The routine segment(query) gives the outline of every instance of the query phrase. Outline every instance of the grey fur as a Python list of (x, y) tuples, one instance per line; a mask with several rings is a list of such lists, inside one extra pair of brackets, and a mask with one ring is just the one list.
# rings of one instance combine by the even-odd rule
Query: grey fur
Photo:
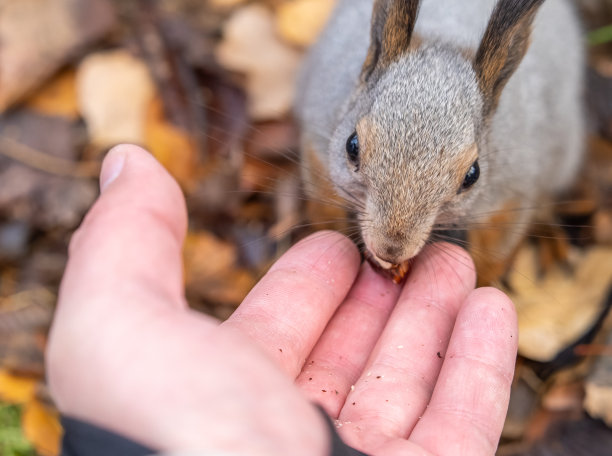
[[(496, 0), (422, 0), (415, 31), (422, 44), (387, 68), (382, 76), (368, 85), (360, 85), (359, 76), (367, 51), (373, 0), (340, 0), (326, 29), (306, 60), (300, 79), (296, 111), (302, 127), (302, 143), (314, 149), (340, 194), (348, 193), (359, 199), (363, 206), (361, 229), (366, 245), (376, 255), (398, 263), (418, 253), (428, 238), (435, 223), (454, 223), (468, 226), (470, 221), (483, 220), (510, 201), (520, 201), (524, 210), (518, 214), (516, 235), (507, 240), (506, 251), (512, 249), (533, 216), (531, 209), (571, 184), (580, 166), (583, 153), (583, 122), (582, 97), (584, 52), (580, 28), (567, 0), (549, 0), (540, 8), (533, 25), (531, 45), (525, 57), (503, 91), (498, 106), (491, 119), (483, 119), (483, 98), (468, 54), (475, 54)], [(360, 169), (356, 172), (346, 158), (345, 142), (361, 121), (368, 124), (360, 138), (362, 151)], [(457, 189), (469, 167), (467, 154), (473, 153), (476, 143), (482, 178), (468, 191), (457, 194)], [(316, 188), (308, 190), (316, 196)], [(306, 157), (305, 172), (309, 170)]]

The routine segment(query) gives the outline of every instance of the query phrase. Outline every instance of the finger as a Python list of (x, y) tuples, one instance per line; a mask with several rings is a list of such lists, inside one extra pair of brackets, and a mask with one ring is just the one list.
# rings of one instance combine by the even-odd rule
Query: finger
[[(101, 176), (103, 192), (71, 240), (68, 262), (61, 288), (60, 299), (64, 311), (88, 301), (89, 313), (101, 316), (92, 306), (103, 306), (102, 315), (113, 315), (113, 306), (125, 302), (131, 302), (131, 306), (150, 305), (154, 302), (177, 303), (182, 302), (182, 270), (181, 247), (186, 229), (186, 211), (183, 196), (177, 184), (159, 163), (147, 152), (137, 146), (124, 145), (111, 149), (104, 161)], [(139, 294), (146, 290), (151, 300), (134, 298), (137, 289)]]
[[(459, 314), (446, 355), (439, 379), (428, 407), (409, 439), (436, 454), (457, 454), (484, 455), (494, 454), (498, 444), (507, 410), (517, 351), (517, 326), (515, 309), (509, 298), (498, 290), (491, 288), (477, 289), (468, 297)], [(444, 429), (444, 439), (440, 438), (440, 429)]]
[(275, 359), (284, 370), (294, 379), (299, 373), (306, 359), (338, 305), (344, 300), (358, 272), (360, 261), (358, 251), (352, 242), (338, 233), (328, 231), (315, 234), (302, 241), (288, 251), (270, 270), (248, 295), (241, 305), (225, 324), (247, 334)]
[[(46, 355), (47, 369), (50, 385), (63, 410), (82, 411), (89, 405), (94, 409), (111, 408), (117, 404), (110, 399), (113, 382), (100, 383), (100, 378), (107, 378), (110, 372), (120, 372), (128, 379), (132, 370), (143, 372), (150, 353), (160, 354), (159, 346), (151, 345), (144, 334), (159, 322), (168, 322), (173, 307), (182, 303), (181, 246), (186, 226), (186, 212), (183, 197), (177, 184), (150, 154), (135, 146), (124, 145), (113, 148), (105, 157), (100, 178), (102, 193), (71, 240), (68, 261), (62, 282)], [(62, 366), (77, 366), (79, 380), (75, 381), (74, 370)], [(132, 344), (137, 333), (143, 345)]]
[(308, 359), (296, 382), (310, 399), (322, 405), (331, 417), (337, 417), (353, 384), (357, 381), (371, 352), (383, 329), (402, 288), (374, 271), (369, 264), (365, 263), (355, 284), (346, 299), (337, 310)]
[(427, 248), (417, 259), (391, 316), (363, 372), (340, 415), (339, 420), (350, 423), (344, 431), (350, 433), (352, 428), (356, 438), (364, 438), (355, 430), (368, 428), (369, 432), (365, 437), (372, 440), (364, 443), (371, 448), (377, 447), (383, 440), (407, 436), (423, 412), (431, 396), (459, 307), (474, 285), (475, 273), (470, 257), (462, 248), (448, 244), (435, 244)]

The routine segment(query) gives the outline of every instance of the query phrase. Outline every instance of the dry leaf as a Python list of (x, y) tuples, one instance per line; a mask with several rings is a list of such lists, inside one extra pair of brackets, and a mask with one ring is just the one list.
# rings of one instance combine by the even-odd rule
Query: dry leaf
[(519, 439), (524, 435), (530, 419), (537, 405), (538, 398), (537, 387), (534, 387), (532, 380), (535, 376), (533, 372), (518, 363), (515, 370), (515, 376), (513, 381), (508, 410), (502, 433), (503, 439), (514, 440)]
[(221, 240), (209, 233), (203, 231), (201, 232), (188, 234), (184, 247), (184, 264), (187, 293), (209, 302), (226, 306), (237, 306), (251, 289), (255, 282), (251, 274), (247, 271), (237, 266), (237, 248), (232, 244)]
[(29, 401), (34, 397), (36, 389), (37, 379), (12, 375), (5, 369), (0, 369), (0, 400), (11, 403), (22, 404)]
[(155, 94), (154, 84), (145, 63), (123, 50), (93, 54), (84, 59), (77, 69), (77, 88), (80, 109), (87, 125), (91, 142), (100, 149), (108, 148), (119, 143), (127, 142), (141, 144), (145, 142), (144, 126), (147, 110)]
[(44, 375), (44, 361), (43, 357), (44, 345), (44, 337), (51, 321), (54, 304), (56, 300), (55, 295), (43, 287), (18, 292), (0, 300), (0, 365), (10, 369), (10, 371), (14, 376), (20, 374), (39, 378)]
[(3, 0), (0, 6), (0, 41), (2, 48), (0, 55), (0, 112), (18, 100), (65, 64), (78, 50), (106, 35), (114, 25), (115, 17), (109, 0)]
[[(79, 152), (74, 122), (62, 117), (40, 115), (26, 110), (17, 110), (0, 117), (0, 151), (11, 159), (0, 158), (0, 182), (0, 207), (5, 217), (26, 220), (41, 227), (50, 228), (60, 226), (70, 228), (78, 223), (97, 195), (97, 184), (89, 180), (75, 180), (68, 177), (85, 176), (77, 160)], [(92, 176), (96, 168), (87, 166), (86, 176)]]
[(594, 217), (595, 238), (598, 243), (612, 245), (612, 209), (607, 210), (601, 210), (596, 213)]
[(188, 189), (195, 184), (198, 162), (196, 148), (194, 143), (186, 132), (166, 121), (164, 117), (161, 101), (155, 98), (147, 110), (144, 134), (144, 143), (148, 149), (175, 178), (183, 188)]
[(230, 9), (235, 7), (241, 4), (245, 3), (245, 0), (208, 0), (209, 4), (212, 8), (221, 9)]
[(22, 418), (22, 425), (25, 436), (32, 444), (40, 456), (59, 456), (60, 444), (63, 431), (59, 420), (59, 416), (56, 411), (45, 406), (37, 400), (32, 400), (24, 407)]
[(65, 117), (73, 120), (79, 118), (79, 111), (76, 87), (76, 71), (72, 68), (61, 72), (44, 85), (25, 101), (26, 107), (42, 114)]
[(248, 112), (254, 120), (261, 120), (280, 118), (288, 112), (292, 104), (294, 93), (294, 85), (301, 54), (278, 40), (274, 32), (274, 18), (272, 12), (260, 5), (254, 4), (241, 8), (233, 14), (224, 27), (223, 40), (216, 50), (216, 55), (221, 65), (230, 70), (245, 74), (247, 79), (246, 86), (248, 97)]
[(552, 385), (541, 398), (542, 406), (549, 411), (558, 412), (565, 412), (574, 411), (579, 412), (582, 408), (584, 393), (582, 381), (574, 381), (572, 382), (558, 382)]
[(292, 44), (304, 47), (309, 46), (314, 43), (330, 15), (335, 5), (335, 0), (295, 0), (282, 3), (277, 10), (277, 29), (282, 38)]
[(514, 292), (509, 293), (517, 309), (519, 328), (519, 353), (530, 359), (544, 362), (553, 359), (558, 353), (585, 333), (600, 314), (612, 273), (612, 247), (594, 247), (584, 252), (574, 251), (573, 274), (568, 273), (562, 266), (557, 265), (543, 278), (538, 278), (534, 261), (535, 255), (533, 248), (525, 247), (519, 252), (510, 279)]
[(194, 277), (208, 277), (220, 275), (235, 266), (237, 256), (237, 252), (234, 245), (219, 239), (210, 233), (203, 231), (188, 234), (184, 244), (184, 254), (186, 279)]
[[(584, 403), (584, 407), (591, 416), (595, 418), (600, 418), (606, 422), (608, 426), (612, 426), (612, 357), (609, 352), (604, 352), (596, 361), (592, 371), (587, 378), (584, 386), (585, 392)], [(609, 333), (605, 342), (604, 348), (609, 350), (612, 346), (612, 333)]]

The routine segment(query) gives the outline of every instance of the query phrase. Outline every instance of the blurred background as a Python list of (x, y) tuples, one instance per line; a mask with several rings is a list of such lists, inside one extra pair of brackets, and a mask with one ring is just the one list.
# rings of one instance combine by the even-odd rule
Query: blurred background
[[(192, 307), (224, 320), (279, 254), (312, 229), (304, 218), (298, 168), (298, 134), (291, 115), (295, 76), (304, 53), (316, 37), (334, 5), (334, 0), (0, 0), (0, 456), (58, 455), (61, 427), (45, 384), (43, 354), (71, 235), (98, 194), (97, 176), (104, 153), (120, 141), (140, 144), (149, 149), (179, 182), (187, 198), (190, 222), (184, 253), (186, 297)], [(607, 317), (612, 297), (612, 0), (575, 0), (576, 7), (584, 22), (590, 57), (587, 71), (588, 161), (576, 188), (555, 206), (562, 235), (569, 241), (567, 264), (554, 263), (555, 252), (529, 240), (522, 249), (507, 286), (519, 310), (520, 354), (509, 414), (499, 455), (608, 455), (612, 446), (612, 323)]]

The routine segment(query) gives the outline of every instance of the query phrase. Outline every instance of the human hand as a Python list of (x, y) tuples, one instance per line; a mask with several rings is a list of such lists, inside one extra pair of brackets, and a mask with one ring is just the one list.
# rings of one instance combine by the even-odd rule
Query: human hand
[(348, 240), (335, 233), (318, 233), (297, 245), (273, 266), (229, 320), (222, 324), (188, 309), (182, 291), (181, 247), (186, 227), (184, 200), (176, 184), (151, 156), (135, 146), (122, 146), (111, 151), (104, 164), (101, 178), (103, 193), (72, 240), (47, 354), (49, 384), (60, 410), (161, 450), (202, 450), (255, 455), (326, 455), (329, 443), (326, 426), (308, 399), (321, 403), (332, 417), (339, 419), (342, 438), (360, 450), (377, 454), (492, 454), (497, 444), (507, 405), (516, 349), (516, 325), (513, 307), (504, 295), (492, 289), (473, 290), (473, 267), (467, 253), (450, 245), (431, 246), (417, 261), (403, 289), (378, 276), (366, 264), (360, 268), (358, 252)]

